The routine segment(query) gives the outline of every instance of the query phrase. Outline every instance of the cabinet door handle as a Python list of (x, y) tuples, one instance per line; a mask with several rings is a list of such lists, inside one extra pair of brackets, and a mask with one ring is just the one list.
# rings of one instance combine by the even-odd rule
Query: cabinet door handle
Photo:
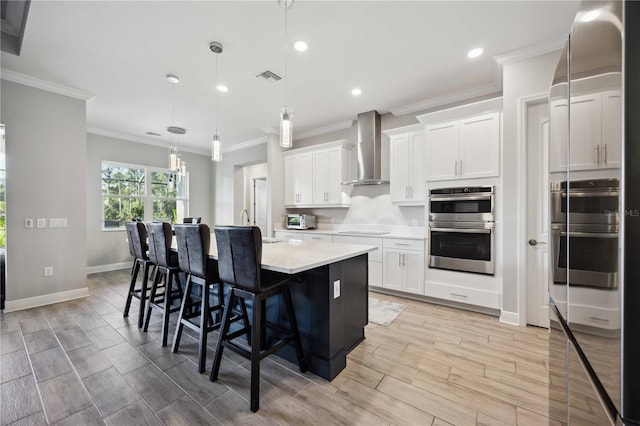
[(398, 259), (398, 266), (402, 266), (401, 261), (401, 256), (403, 255), (399, 254)]
[(409, 198), (413, 198), (413, 190), (412, 186), (409, 186)]
[(460, 163), (459, 170), (460, 168), (459, 173), (461, 177), (463, 174), (463, 164), (462, 160), (459, 160)]
[(450, 294), (451, 296), (465, 298), (465, 300), (468, 296), (463, 294), (451, 293)]
[(402, 265), (405, 266), (406, 266), (405, 259), (406, 261), (405, 256), (407, 255), (403, 253), (402, 256)]
[(607, 144), (605, 144), (603, 148), (603, 164), (606, 165), (607, 163)]
[(454, 176), (457, 176), (458, 175), (457, 166), (457, 160), (455, 160), (454, 163)]
[(597, 145), (596, 148), (596, 165), (600, 165), (600, 145)]

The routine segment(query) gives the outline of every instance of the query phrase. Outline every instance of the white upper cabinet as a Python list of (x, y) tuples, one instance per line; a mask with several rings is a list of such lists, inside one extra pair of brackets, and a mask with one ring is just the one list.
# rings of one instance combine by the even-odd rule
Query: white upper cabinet
[(296, 155), (288, 155), (284, 157), (285, 195), (285, 205), (306, 205), (311, 204), (312, 198), (312, 153), (301, 153)]
[(340, 184), (351, 179), (351, 160), (350, 156), (352, 145), (343, 140), (313, 147), (290, 151), (284, 154), (284, 173), (285, 207), (341, 207), (350, 205), (350, 187)]
[(500, 142), (500, 113), (496, 112), (429, 126), (426, 130), (426, 181), (435, 181), (499, 176)]
[(603, 91), (602, 98), (602, 130), (601, 153), (601, 159), (600, 166), (604, 168), (622, 168), (622, 99), (620, 90)]
[[(550, 153), (550, 171), (555, 172), (566, 171), (568, 165), (572, 171), (614, 168), (621, 168), (621, 148), (622, 136), (621, 132), (622, 110), (621, 96), (620, 91), (607, 91), (572, 97), (570, 113), (567, 115), (567, 100), (551, 102), (551, 109), (550, 124), (552, 136), (556, 142), (554, 151)], [(567, 119), (570, 114), (570, 119), (569, 127), (571, 140), (569, 165), (567, 161)]]
[(424, 184), (424, 131), (418, 130), (409, 132), (390, 135), (390, 198), (392, 203), (402, 205), (424, 205), (425, 201)]
[(313, 205), (348, 205), (350, 202), (348, 194), (341, 183), (350, 179), (350, 161), (349, 150), (341, 146), (337, 146), (312, 152), (313, 158)]

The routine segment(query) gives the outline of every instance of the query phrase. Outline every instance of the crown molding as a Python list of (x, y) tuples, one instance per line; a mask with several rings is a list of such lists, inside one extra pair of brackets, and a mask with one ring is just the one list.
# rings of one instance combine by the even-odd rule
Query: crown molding
[[(87, 133), (90, 133), (122, 140), (145, 144), (162, 148), (169, 150), (169, 142), (161, 139), (154, 139), (147, 137), (127, 134), (105, 129), (93, 127), (87, 127)], [(210, 151), (183, 145), (179, 147), (181, 151), (201, 155), (210, 156)]]
[(35, 88), (70, 97), (81, 100), (86, 101), (94, 97), (94, 94), (84, 90), (73, 88), (43, 80), (23, 74), (4, 69), (0, 69), (1, 77), (2, 79)]
[[(495, 81), (493, 83), (471, 89), (458, 92), (448, 95), (412, 104), (391, 108), (390, 111), (394, 116), (399, 116), (426, 110), (466, 100), (497, 93), (502, 91), (502, 85)], [(501, 72), (497, 73), (501, 75)]]
[(566, 37), (535, 44), (494, 56), (495, 61), (502, 66), (508, 65), (525, 60), (538, 56), (560, 50), (564, 47), (566, 41)]
[(268, 138), (267, 136), (263, 136), (258, 138), (238, 143), (231, 145), (223, 145), (222, 153), (224, 153), (241, 150), (252, 147), (267, 143)]
[(354, 120), (348, 120), (344, 121), (305, 131), (299, 132), (295, 135), (295, 140), (299, 140), (304, 139), (311, 137), (325, 134), (336, 131), (342, 130), (349, 129), (353, 126)]

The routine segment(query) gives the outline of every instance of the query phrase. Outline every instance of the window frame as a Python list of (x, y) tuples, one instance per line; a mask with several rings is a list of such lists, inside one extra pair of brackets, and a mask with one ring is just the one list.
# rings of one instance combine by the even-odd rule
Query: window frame
[(183, 184), (184, 188), (183, 197), (154, 197), (151, 189), (152, 185), (151, 176), (153, 172), (171, 174), (175, 175), (177, 174), (165, 168), (129, 163), (120, 162), (116, 161), (102, 160), (101, 163), (100, 173), (101, 177), (100, 181), (101, 201), (101, 232), (115, 232), (126, 231), (125, 226), (109, 228), (105, 228), (104, 205), (105, 197), (109, 197), (114, 195), (104, 193), (102, 187), (104, 181), (102, 177), (102, 171), (105, 166), (118, 167), (133, 169), (144, 170), (145, 187), (143, 195), (133, 196), (121, 196), (117, 195), (114, 197), (121, 197), (141, 199), (144, 207), (144, 215), (143, 222), (153, 221), (153, 205), (154, 201), (182, 201), (184, 204), (184, 217), (189, 217), (189, 171), (187, 171)]

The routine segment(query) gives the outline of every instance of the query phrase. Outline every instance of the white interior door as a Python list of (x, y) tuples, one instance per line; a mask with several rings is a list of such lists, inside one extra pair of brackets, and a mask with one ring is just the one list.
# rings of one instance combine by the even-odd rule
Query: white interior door
[(543, 327), (549, 327), (548, 312), (549, 220), (549, 190), (548, 175), (549, 155), (548, 151), (549, 129), (549, 103), (543, 102), (528, 106), (527, 116), (527, 157), (528, 161), (527, 182), (527, 305), (527, 324)]
[(267, 185), (266, 178), (256, 178), (254, 181), (253, 217), (254, 225), (259, 227), (263, 236), (267, 236)]

